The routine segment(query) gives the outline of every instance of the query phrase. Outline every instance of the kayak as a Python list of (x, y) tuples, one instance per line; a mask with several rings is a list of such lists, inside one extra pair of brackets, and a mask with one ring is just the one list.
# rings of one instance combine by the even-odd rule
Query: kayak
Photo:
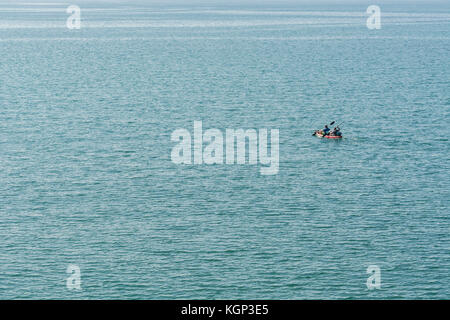
[(335, 139), (341, 139), (342, 137), (343, 136), (338, 136), (324, 135), (320, 133), (315, 133), (315, 136), (320, 138)]

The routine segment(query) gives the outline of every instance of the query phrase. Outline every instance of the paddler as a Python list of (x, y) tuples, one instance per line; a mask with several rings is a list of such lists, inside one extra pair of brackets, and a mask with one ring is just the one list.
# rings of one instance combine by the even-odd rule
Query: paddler
[(340, 128), (339, 127), (335, 127), (332, 132), (331, 135), (336, 136), (340, 136), (342, 135), (340, 131)]

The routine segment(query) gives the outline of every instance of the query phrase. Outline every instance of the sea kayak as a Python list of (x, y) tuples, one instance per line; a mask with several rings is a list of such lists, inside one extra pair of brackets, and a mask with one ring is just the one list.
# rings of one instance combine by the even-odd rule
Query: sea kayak
[(315, 136), (320, 138), (335, 139), (340, 139), (343, 137), (341, 136), (336, 136), (328, 135), (324, 135), (320, 133), (315, 133)]

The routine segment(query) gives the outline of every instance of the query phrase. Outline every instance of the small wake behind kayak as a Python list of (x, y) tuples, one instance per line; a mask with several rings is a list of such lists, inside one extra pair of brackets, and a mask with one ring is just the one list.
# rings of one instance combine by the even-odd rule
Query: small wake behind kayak
[(341, 139), (344, 137), (340, 136), (324, 135), (320, 133), (315, 133), (314, 135), (319, 138), (335, 139)]

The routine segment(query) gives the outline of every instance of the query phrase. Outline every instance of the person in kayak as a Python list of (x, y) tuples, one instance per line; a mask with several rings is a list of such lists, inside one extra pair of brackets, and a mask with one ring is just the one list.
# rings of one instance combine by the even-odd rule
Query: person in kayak
[(324, 129), (322, 129), (322, 134), (324, 135), (328, 135), (330, 131), (330, 128), (329, 130), (328, 125), (325, 125)]
[(340, 132), (340, 128), (339, 127), (335, 127), (332, 132), (331, 135), (336, 136), (340, 136), (343, 134)]

